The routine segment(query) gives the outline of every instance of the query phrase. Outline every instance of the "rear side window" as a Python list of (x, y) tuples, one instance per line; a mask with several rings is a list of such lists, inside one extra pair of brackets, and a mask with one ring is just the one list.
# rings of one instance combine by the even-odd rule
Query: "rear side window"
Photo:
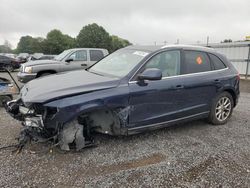
[(209, 71), (213, 70), (211, 68), (211, 64), (208, 56), (206, 53), (197, 51), (184, 51), (184, 62), (182, 72), (184, 74), (196, 73)]
[(212, 54), (209, 54), (209, 56), (214, 66), (214, 69), (217, 70), (226, 68), (225, 64), (216, 56)]
[(90, 61), (98, 61), (104, 57), (103, 52), (99, 50), (90, 50)]

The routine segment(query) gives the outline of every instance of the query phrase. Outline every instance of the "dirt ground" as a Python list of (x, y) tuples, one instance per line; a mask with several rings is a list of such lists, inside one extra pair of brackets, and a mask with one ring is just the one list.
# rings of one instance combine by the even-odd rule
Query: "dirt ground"
[[(159, 130), (142, 134), (126, 137), (114, 137), (102, 135), (96, 135), (97, 147), (85, 149), (79, 152), (70, 151), (72, 152), (62, 153), (59, 149), (53, 148), (50, 152), (45, 145), (31, 145), (27, 147), (19, 154), (12, 153), (12, 149), (0, 150), (0, 187), (157, 187), (249, 187), (250, 182), (250, 93), (245, 92), (250, 88), (246, 86), (244, 90), (241, 94), (239, 105), (234, 109), (234, 113), (230, 120), (226, 125), (218, 126), (209, 125), (206, 121), (196, 121)], [(15, 121), (2, 109), (0, 109), (0, 147), (16, 143), (15, 137), (17, 137), (21, 127), (19, 122)]]

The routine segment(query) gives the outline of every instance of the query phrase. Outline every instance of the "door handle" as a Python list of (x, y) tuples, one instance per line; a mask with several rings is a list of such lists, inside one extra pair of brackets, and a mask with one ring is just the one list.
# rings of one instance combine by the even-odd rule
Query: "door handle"
[(81, 64), (81, 66), (87, 66), (87, 64)]
[(175, 85), (176, 89), (183, 89), (184, 87), (184, 85), (176, 85), (176, 87)]
[(215, 78), (214, 83), (219, 84), (217, 83), (221, 83), (222, 82), (218, 79), (216, 79)]

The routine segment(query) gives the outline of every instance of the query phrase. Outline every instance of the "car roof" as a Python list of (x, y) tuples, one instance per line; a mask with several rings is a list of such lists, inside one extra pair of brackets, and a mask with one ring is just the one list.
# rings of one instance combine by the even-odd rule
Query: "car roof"
[(108, 49), (100, 48), (75, 48), (71, 49), (67, 49), (70, 50), (74, 51), (81, 50), (106, 50)]
[(150, 46), (144, 45), (132, 45), (125, 48), (127, 49), (136, 50), (140, 50), (145, 51), (152, 52), (163, 49), (174, 49), (179, 48), (187, 50), (206, 51), (204, 52), (214, 52), (216, 51), (212, 48), (195, 45), (187, 45), (179, 44), (175, 44), (173, 45), (154, 45)]
[(139, 50), (144, 51), (153, 52), (157, 50), (161, 49), (162, 46), (157, 46), (159, 45), (155, 46), (157, 45), (131, 45), (124, 48), (126, 49), (135, 50)]

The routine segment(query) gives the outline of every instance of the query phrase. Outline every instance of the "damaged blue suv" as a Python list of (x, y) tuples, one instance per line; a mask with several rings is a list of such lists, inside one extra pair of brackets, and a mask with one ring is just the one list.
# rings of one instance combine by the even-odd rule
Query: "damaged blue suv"
[(98, 132), (111, 135), (128, 135), (159, 128), (186, 121), (205, 118), (212, 124), (216, 125), (225, 124), (229, 119), (238, 100), (239, 94), (239, 77), (238, 73), (231, 63), (222, 55), (209, 48), (193, 46), (175, 45), (171, 46), (130, 46), (119, 50), (104, 58), (86, 70), (75, 71), (57, 74), (31, 81), (22, 88), (19, 98), (6, 104), (6, 110), (15, 118), (21, 121), (24, 128), (22, 134), (26, 134), (32, 139), (52, 139), (60, 145), (62, 150), (68, 150), (73, 145), (79, 150), (93, 143), (93, 133)]

